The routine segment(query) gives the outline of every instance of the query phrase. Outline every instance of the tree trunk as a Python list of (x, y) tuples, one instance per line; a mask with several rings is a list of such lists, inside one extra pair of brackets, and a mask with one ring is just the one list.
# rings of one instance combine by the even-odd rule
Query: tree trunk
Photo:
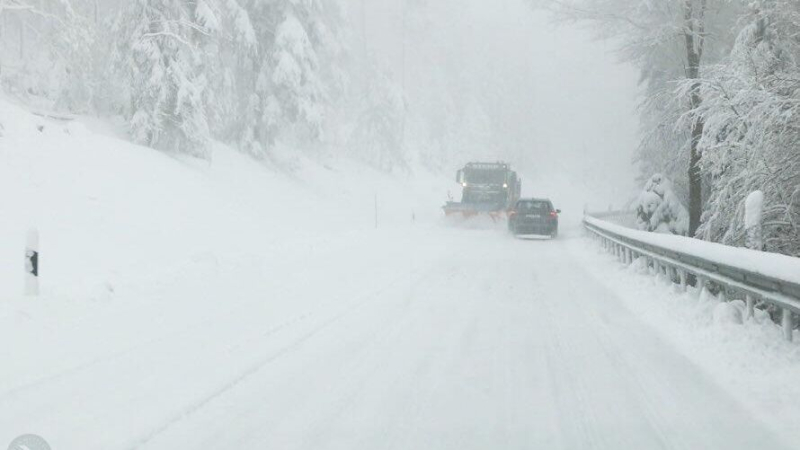
[[(700, 140), (703, 134), (704, 126), (704, 120), (700, 117), (695, 117), (692, 128), (691, 139), (689, 175), (689, 236), (694, 237), (698, 228), (699, 228), (703, 205), (702, 200), (702, 182), (700, 166), (700, 162), (701, 156), (698, 148)], [(702, 100), (696, 92), (692, 94), (692, 109), (699, 107)], [(695, 89), (700, 88), (697, 84)]]
[[(704, 40), (706, 0), (701, 0), (699, 11), (695, 11), (694, 0), (684, 0), (684, 10), (685, 28), (684, 35), (686, 47), (688, 66), (686, 72), (687, 78), (691, 80), (699, 80), (700, 74), (700, 66), (703, 52)], [(703, 117), (695, 116), (692, 123), (689, 170), (688, 174), (689, 180), (689, 235), (694, 237), (699, 226), (702, 212), (702, 181), (700, 167), (701, 155), (699, 149), (699, 144), (703, 134), (704, 126)], [(690, 107), (694, 112), (703, 102), (699, 92), (700, 83), (695, 81), (690, 97)]]
[(25, 23), (21, 13), (19, 16), (19, 55), (20, 61), (25, 61)]

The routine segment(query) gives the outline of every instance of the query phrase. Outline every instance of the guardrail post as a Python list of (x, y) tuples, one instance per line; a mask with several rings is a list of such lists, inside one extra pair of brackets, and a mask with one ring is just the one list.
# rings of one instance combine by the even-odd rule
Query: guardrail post
[(687, 274), (685, 270), (681, 269), (677, 269), (678, 271), (678, 275), (680, 282), (680, 288), (681, 292), (686, 292), (687, 286)]
[[(585, 223), (586, 227), (600, 242), (605, 251), (615, 255), (617, 260), (629, 265), (641, 258), (638, 262), (650, 274), (655, 275), (658, 281), (663, 275), (671, 285), (678, 284), (680, 291), (686, 293), (693, 287), (691, 294), (700, 297), (711, 295), (710, 286), (715, 293), (720, 286), (716, 299), (724, 303), (738, 296), (740, 292), (744, 293), (746, 306), (745, 320), (754, 320), (757, 301), (770, 304), (771, 321), (776, 319), (773, 307), (780, 309), (781, 316), (780, 321), (781, 333), (786, 341), (792, 341), (796, 322), (794, 310), (796, 303), (788, 302), (780, 294), (784, 292), (784, 279), (770, 274), (763, 274), (765, 279), (779, 288), (774, 290), (760, 291), (757, 277), (750, 277), (744, 268), (733, 267), (734, 271), (740, 271), (732, 276), (722, 272), (706, 272), (703, 264), (694, 264), (692, 253), (648, 248), (644, 243), (626, 234), (619, 234)], [(748, 246), (754, 249), (763, 250), (758, 228), (760, 216), (752, 206), (748, 205), (748, 214), (751, 226), (746, 227), (748, 234)]]
[(746, 293), (746, 317), (744, 317), (748, 320), (754, 318), (754, 309), (755, 303), (754, 299), (752, 295), (748, 293), (747, 295)]
[(784, 337), (788, 341), (793, 341), (793, 328), (792, 311), (787, 308), (783, 308), (782, 313), (782, 326)]
[(697, 276), (696, 279), (696, 285), (698, 297), (702, 295), (704, 288), (705, 290), (706, 281), (707, 281), (705, 277)]

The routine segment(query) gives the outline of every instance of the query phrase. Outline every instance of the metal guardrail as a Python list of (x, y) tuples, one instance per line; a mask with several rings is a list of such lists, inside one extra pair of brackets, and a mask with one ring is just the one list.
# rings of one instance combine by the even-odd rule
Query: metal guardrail
[(633, 228), (636, 226), (636, 212), (628, 210), (611, 210), (607, 211), (590, 213), (590, 216), (595, 218), (626, 227)]
[[(584, 217), (583, 226), (602, 243), (604, 249), (616, 255), (621, 262), (629, 264), (642, 257), (647, 258), (647, 266), (653, 268), (656, 276), (665, 276), (672, 282), (677, 282), (684, 291), (693, 276), (696, 288), (705, 289), (708, 281), (725, 287), (729, 291), (744, 294), (747, 307), (747, 318), (753, 317), (756, 300), (773, 305), (782, 311), (781, 324), (784, 336), (788, 340), (792, 340), (793, 321), (792, 314), (800, 314), (800, 284), (745, 269), (734, 264), (725, 264), (675, 250), (620, 234), (603, 225), (601, 217), (612, 217), (616, 212), (610, 212), (586, 216), (596, 219), (588, 222)], [(721, 295), (726, 295), (723, 289)]]

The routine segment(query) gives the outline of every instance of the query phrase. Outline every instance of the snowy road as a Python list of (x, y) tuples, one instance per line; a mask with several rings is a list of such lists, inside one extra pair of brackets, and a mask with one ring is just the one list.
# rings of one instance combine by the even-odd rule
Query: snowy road
[(317, 449), (784, 449), (770, 434), (699, 369), (626, 310), (616, 296), (584, 269), (580, 253), (597, 251), (574, 231), (555, 241), (516, 241), (495, 230), (467, 230), (423, 227), (371, 237), (347, 236), (311, 247), (295, 257), (278, 260), (254, 258), (232, 263), (200, 260), (191, 270), (205, 273), (188, 299), (145, 302), (87, 313), (65, 324), (53, 325), (34, 338), (41, 349), (60, 348), (61, 358), (34, 351), (13, 361), (0, 386), (0, 443), (26, 431), (46, 435), (53, 448), (142, 449), (203, 449), (242, 448)]

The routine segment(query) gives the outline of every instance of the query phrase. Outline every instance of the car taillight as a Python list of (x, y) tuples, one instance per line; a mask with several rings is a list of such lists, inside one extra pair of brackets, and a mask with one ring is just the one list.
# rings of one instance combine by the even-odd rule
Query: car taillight
[(550, 214), (551, 217), (556, 218), (558, 217), (556, 211), (551, 211)]

